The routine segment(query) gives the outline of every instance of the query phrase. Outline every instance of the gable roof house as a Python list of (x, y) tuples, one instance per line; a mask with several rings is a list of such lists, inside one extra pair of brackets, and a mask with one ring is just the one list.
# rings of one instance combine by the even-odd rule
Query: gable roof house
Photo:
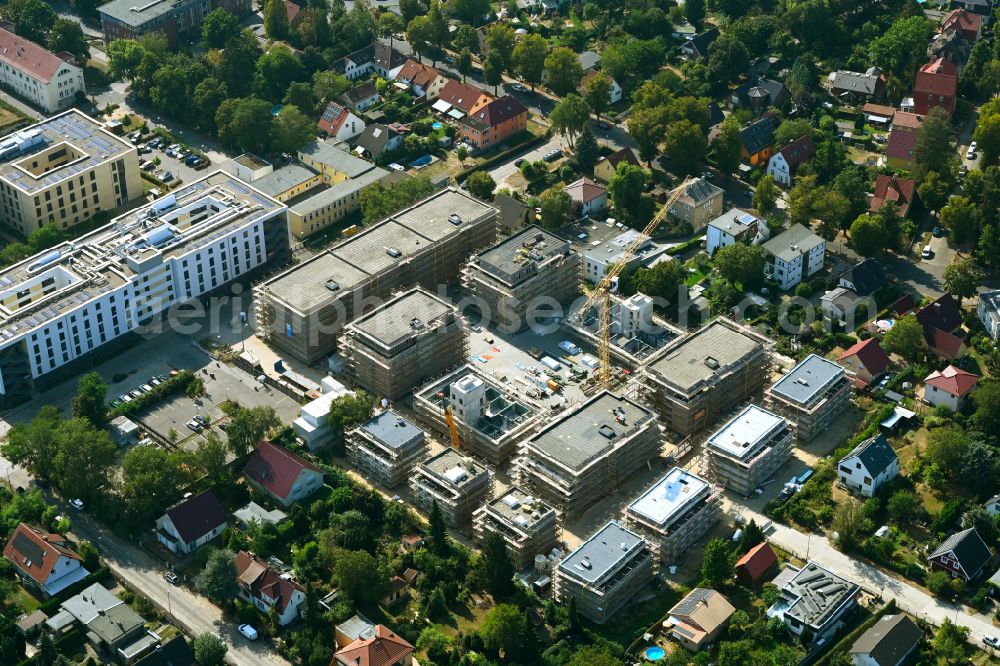
[(853, 104), (864, 101), (881, 101), (885, 96), (887, 78), (878, 67), (871, 67), (863, 73), (843, 70), (839, 70), (830, 74), (828, 78), (829, 90), (831, 95), (845, 102)]
[(981, 35), (983, 19), (981, 15), (973, 13), (961, 8), (952, 9), (942, 20), (941, 27), (942, 31), (955, 30), (962, 34), (965, 39), (972, 43), (976, 42)]
[(871, 201), (869, 210), (874, 213), (878, 212), (885, 203), (894, 202), (898, 208), (897, 213), (899, 217), (906, 218), (914, 201), (914, 196), (916, 185), (914, 180), (903, 178), (899, 178), (894, 175), (879, 174), (874, 184), (874, 191)]
[(839, 286), (849, 289), (861, 296), (871, 295), (886, 285), (886, 278), (878, 261), (868, 258), (854, 265), (839, 278)]
[(70, 107), (76, 102), (77, 94), (86, 92), (83, 70), (73, 62), (73, 56), (65, 51), (57, 54), (16, 34), (13, 26), (9, 24), (0, 26), (0, 62), (4, 63), (0, 70), (0, 84), (5, 84), (47, 114), (52, 114)]
[(727, 100), (727, 105), (730, 110), (734, 110), (742, 108), (750, 109), (754, 115), (759, 115), (771, 107), (784, 110), (790, 100), (790, 94), (787, 88), (782, 82), (761, 77), (756, 77), (734, 89)]
[(348, 141), (361, 133), (365, 127), (364, 122), (352, 112), (338, 102), (330, 101), (317, 124), (319, 128), (329, 136), (341, 141)]
[(64, 537), (21, 522), (14, 531), (3, 552), (4, 557), (12, 563), (19, 577), (25, 586), (37, 591), (47, 597), (58, 593), (71, 585), (84, 579), (91, 573), (83, 567), (81, 557), (69, 548)]
[(915, 113), (902, 111), (896, 111), (893, 116), (891, 125), (891, 129), (895, 130), (915, 132), (921, 128), (924, 116)]
[(958, 303), (951, 294), (945, 293), (934, 301), (921, 309), (915, 315), (924, 332), (924, 340), (929, 350), (940, 356), (953, 359), (963, 356), (966, 352), (966, 346), (963, 338), (954, 332), (962, 327), (963, 319), (961, 309)]
[(243, 472), (250, 485), (270, 495), (273, 499), (286, 508), (317, 491), (323, 486), (323, 472), (317, 467), (306, 460), (282, 447), (267, 441), (261, 441), (248, 460)]
[(668, 611), (668, 619), (664, 624), (669, 624), (672, 637), (691, 651), (699, 651), (702, 647), (713, 643), (728, 625), (735, 609), (725, 596), (715, 590), (696, 587)]
[(220, 534), (228, 524), (227, 513), (210, 488), (196, 496), (186, 498), (168, 509), (165, 514), (156, 519), (156, 532), (158, 541), (174, 554), (181, 555), (190, 553)]
[(917, 136), (915, 132), (896, 129), (895, 126), (890, 130), (886, 146), (886, 163), (891, 169), (900, 170), (912, 170), (914, 165), (913, 154)]
[(712, 44), (720, 35), (719, 29), (715, 26), (711, 26), (710, 28), (698, 34), (688, 38), (687, 40), (680, 48), (682, 55), (688, 59), (693, 60), (706, 60), (709, 56), (709, 50)]
[(341, 99), (347, 107), (356, 112), (360, 113), (364, 111), (381, 100), (374, 81), (369, 80), (346, 91), (341, 97)]
[(944, 571), (954, 578), (958, 578), (966, 582), (976, 579), (984, 570), (992, 558), (992, 552), (975, 528), (969, 528), (948, 536), (928, 557), (932, 570)]
[(899, 459), (886, 438), (880, 433), (858, 444), (849, 454), (839, 461), (837, 470), (838, 480), (852, 492), (856, 492), (864, 497), (873, 497), (883, 484), (899, 475)]
[(837, 360), (851, 377), (856, 387), (865, 388), (876, 378), (883, 374), (891, 364), (891, 360), (879, 344), (877, 338), (871, 338), (860, 341), (842, 353)]
[(914, 107), (917, 113), (924, 115), (932, 108), (937, 107), (944, 108), (950, 116), (954, 113), (957, 99), (958, 75), (958, 69), (955, 64), (945, 58), (939, 57), (921, 67), (917, 73), (914, 85)]
[(494, 100), (491, 100), (459, 121), (461, 135), (464, 140), (480, 150), (496, 145), (526, 130), (528, 113), (526, 108), (514, 97), (506, 95)]
[(468, 115), (474, 113), (494, 99), (492, 96), (471, 85), (463, 84), (455, 80), (449, 79), (442, 88), (438, 96), (438, 103), (434, 104), (436, 109), (440, 103), (444, 107), (449, 107), (442, 111), (448, 113), (448, 108), (457, 109), (461, 114)]
[(261, 612), (266, 614), (273, 608), (278, 617), (279, 624), (284, 627), (297, 619), (305, 599), (305, 589), (296, 582), (277, 573), (264, 561), (259, 559), (251, 552), (241, 551), (237, 554), (235, 563), (240, 597), (251, 603)]
[(607, 183), (616, 173), (619, 164), (625, 162), (642, 168), (641, 163), (631, 148), (627, 146), (609, 155), (600, 157), (594, 167), (594, 179), (600, 182)]
[(415, 648), (405, 640), (383, 625), (379, 624), (374, 627), (372, 635), (358, 638), (334, 654), (334, 665), (339, 666), (410, 666), (414, 663), (412, 656)]
[(408, 58), (398, 51), (377, 40), (345, 57), (333, 64), (332, 69), (342, 74), (350, 80), (355, 80), (372, 74), (376, 74), (386, 79), (393, 80), (401, 67), (405, 64)]
[(573, 202), (580, 207), (580, 216), (587, 216), (593, 213), (602, 212), (607, 207), (608, 190), (585, 176), (563, 187), (569, 195)]
[(593, 51), (588, 50), (582, 52), (577, 55), (577, 59), (584, 73), (590, 72), (600, 68), (601, 62), (601, 55)]
[(417, 97), (423, 97), (429, 101), (435, 100), (449, 80), (437, 70), (432, 67), (411, 60), (407, 61), (399, 71), (396, 77), (396, 82), (408, 85)]
[(778, 120), (768, 115), (753, 122), (740, 130), (741, 158), (752, 166), (759, 166), (767, 162), (773, 154), (775, 141), (774, 134)]
[(924, 633), (908, 616), (902, 614), (884, 615), (857, 639), (850, 649), (849, 653), (855, 666), (901, 666), (918, 646)]
[(403, 135), (386, 125), (382, 124), (374, 124), (366, 127), (362, 134), (357, 138), (355, 150), (359, 148), (373, 158), (384, 152), (390, 152), (399, 148), (402, 144), (404, 139)]
[(963, 405), (968, 394), (978, 386), (979, 376), (956, 367), (949, 364), (944, 370), (931, 372), (924, 380), (923, 401), (935, 406), (943, 405), (956, 412), (960, 410)]
[(812, 158), (815, 154), (815, 148), (811, 139), (808, 135), (804, 135), (778, 151), (771, 157), (768, 163), (767, 173), (773, 177), (776, 182), (787, 187), (792, 185), (794, 173), (798, 166)]
[(987, 18), (993, 15), (994, 0), (952, 0), (951, 5), (954, 8), (961, 8)]
[(763, 579), (769, 573), (775, 569), (778, 563), (777, 555), (771, 546), (766, 542), (762, 542), (752, 548), (739, 559), (734, 566), (738, 577), (745, 582), (755, 583)]

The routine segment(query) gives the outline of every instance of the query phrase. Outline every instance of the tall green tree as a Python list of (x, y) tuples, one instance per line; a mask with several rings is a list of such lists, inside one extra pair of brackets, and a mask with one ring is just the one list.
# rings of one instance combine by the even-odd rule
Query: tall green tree
[[(220, 7), (208, 13), (203, 19), (201, 29), (201, 43), (203, 48), (210, 49), (218, 49), (223, 48), (228, 40), (239, 36), (242, 29), (240, 21), (234, 14)], [(279, 2), (284, 10), (284, 2)]]
[(574, 147), (574, 153), (578, 164), (580, 168), (588, 171), (593, 168), (600, 156), (600, 148), (594, 135), (587, 125), (577, 140)]
[(746, 287), (756, 284), (762, 280), (767, 261), (766, 252), (759, 246), (736, 243), (718, 249), (715, 254), (714, 261), (722, 277), (733, 283), (738, 283)]
[(256, 37), (250, 29), (245, 29), (240, 35), (227, 41), (217, 64), (217, 77), (225, 83), (227, 90), (232, 97), (242, 98), (249, 94), (253, 83), (256, 65), (260, 55), (260, 51)]
[(513, 55), (516, 43), (516, 36), (514, 30), (511, 26), (504, 23), (493, 23), (486, 30), (485, 38), (487, 53), (490, 51), (497, 51), (501, 59), (503, 69), (508, 70), (512, 67)]
[(488, 613), (479, 630), (480, 636), (486, 649), (495, 653), (503, 650), (515, 659), (519, 659), (525, 646), (524, 642), (526, 631), (523, 614), (519, 608), (512, 604), (499, 604)]
[(869, 49), (874, 64), (885, 70), (905, 79), (911, 78), (915, 71), (917, 58), (922, 58), (928, 41), (934, 32), (934, 25), (921, 15), (897, 19), (885, 32), (870, 42)]
[(590, 78), (584, 86), (584, 97), (591, 109), (599, 118), (610, 109), (611, 103), (612, 81), (605, 73), (598, 73), (597, 75)]
[(488, 201), (492, 201), (494, 197), (494, 192), (496, 188), (496, 183), (487, 171), (476, 171), (468, 177), (465, 184), (470, 193), (479, 198)]
[(975, 258), (970, 257), (963, 259), (955, 259), (945, 269), (943, 273), (943, 285), (948, 292), (957, 297), (960, 305), (963, 299), (975, 296), (978, 288), (985, 280), (986, 276)]
[(866, 214), (860, 216), (852, 223), (849, 233), (852, 248), (862, 256), (869, 257), (886, 248), (889, 242), (888, 233), (880, 219), (874, 215)]
[(162, 448), (155, 446), (134, 446), (124, 456), (118, 490), (124, 504), (126, 512), (136, 523), (145, 523), (160, 513), (176, 500), (181, 489), (190, 479), (184, 467), (184, 455), (179, 453), (168, 453)]
[(556, 47), (545, 57), (544, 65), (549, 87), (555, 93), (560, 96), (567, 96), (574, 92), (578, 87), (583, 76), (583, 71), (575, 53), (566, 47)]
[(24, 38), (37, 43), (44, 44), (58, 17), (53, 8), (47, 3), (40, 0), (10, 0), (0, 10), (0, 18), (13, 23), (15, 33)]
[(81, 418), (74, 418), (61, 422), (56, 433), (56, 439), (59, 443), (54, 462), (53, 480), (65, 496), (81, 498), (87, 500), (92, 499), (108, 484), (110, 472), (118, 453), (117, 446), (112, 442), (108, 433), (103, 430), (96, 430), (90, 422)]
[(439, 555), (443, 555), (448, 553), (450, 549), (449, 539), (443, 515), (440, 508), (434, 499), (429, 516), (428, 533), (428, 545), (430, 550)]
[(539, 34), (530, 34), (523, 37), (517, 44), (512, 54), (513, 61), (515, 70), (520, 78), (529, 84), (533, 92), (536, 85), (541, 82), (545, 66), (545, 62), (548, 52), (548, 41)]
[(671, 170), (680, 175), (686, 175), (698, 173), (707, 153), (707, 139), (701, 128), (688, 120), (683, 119), (668, 125), (664, 143), (664, 149), (670, 162)]
[(739, 121), (735, 117), (731, 116), (724, 120), (711, 144), (711, 153), (717, 169), (724, 174), (732, 174), (739, 165), (741, 158), (740, 150), (741, 146)]
[(565, 137), (570, 147), (573, 147), (575, 139), (589, 123), (591, 109), (585, 100), (576, 94), (571, 93), (558, 103), (557, 103), (548, 117), (553, 131)]
[(77, 393), (72, 402), (72, 411), (74, 416), (86, 419), (95, 427), (100, 428), (105, 425), (107, 418), (107, 386), (101, 377), (97, 372), (91, 372), (82, 376), (79, 381)]
[(281, 421), (277, 416), (272, 406), (262, 405), (248, 408), (240, 407), (233, 412), (226, 432), (230, 448), (237, 457), (242, 457), (248, 454), (268, 433), (281, 425)]
[(955, 196), (949, 200), (947, 205), (942, 208), (939, 216), (942, 224), (951, 234), (953, 240), (957, 243), (965, 243), (978, 237), (978, 217), (976, 208), (969, 198), (962, 196)]
[(772, 175), (766, 174), (758, 183), (753, 195), (752, 202), (754, 208), (764, 216), (774, 211), (780, 191)]
[(545, 229), (552, 231), (558, 229), (568, 221), (572, 208), (572, 200), (568, 193), (558, 186), (547, 190), (540, 196), (541, 224)]
[(216, 109), (215, 120), (220, 140), (242, 150), (258, 151), (269, 145), (272, 122), (271, 105), (260, 98), (243, 98), (241, 99), (227, 99)]
[(328, 418), (333, 440), (333, 444), (337, 453), (343, 450), (344, 434), (345, 432), (371, 418), (374, 410), (374, 398), (369, 394), (361, 390), (342, 396), (332, 401)]
[(80, 22), (73, 20), (59, 17), (54, 23), (50, 32), (47, 45), (50, 50), (57, 53), (63, 51), (73, 54), (78, 62), (84, 61), (89, 54), (89, 45), (86, 40)]
[(196, 636), (192, 643), (192, 647), (196, 661), (199, 666), (223, 666), (228, 648), (226, 644), (220, 637), (212, 633), (206, 632)]
[(289, 31), (289, 27), (287, 11), (283, 0), (266, 0), (264, 7), (264, 26), (265, 32), (271, 40), (284, 40), (288, 37)]
[[(306, 80), (307, 76), (305, 69), (300, 61), (289, 48), (282, 46), (270, 49), (257, 60), (253, 86), (256, 93), (261, 97), (273, 103), (279, 102), (292, 82)], [(272, 0), (280, 5), (281, 0)]]
[(706, 15), (706, 8), (704, 0), (693, 0), (693, 2), (685, 2), (683, 9), (685, 17), (688, 21), (696, 30), (700, 30), (703, 21)]
[(358, 605), (365, 608), (374, 608), (389, 592), (389, 576), (387, 570), (368, 552), (361, 550), (342, 550), (336, 556), (333, 572), (333, 579), (339, 590), (346, 594)]
[(923, 345), (923, 328), (913, 315), (906, 315), (898, 320), (883, 338), (882, 346), (886, 351), (896, 353), (908, 360), (915, 360)]
[(498, 87), (503, 81), (504, 62), (503, 57), (499, 51), (495, 49), (490, 49), (487, 53), (485, 58), (482, 62), (484, 80), (486, 84), (493, 86), (494, 92), (494, 96), (497, 92)]
[(515, 570), (512, 558), (504, 539), (498, 532), (488, 532), (483, 542), (479, 565), (480, 573), (484, 586), (495, 599), (503, 599), (513, 592)]
[(236, 598), (238, 591), (235, 555), (233, 551), (214, 549), (209, 553), (204, 567), (195, 580), (197, 590), (213, 601), (221, 605), (228, 605)]
[(56, 465), (56, 459), (60, 446), (57, 433), (63, 419), (58, 409), (51, 405), (44, 405), (40, 409), (36, 417), (28, 423), (15, 423), (10, 430), (6, 441), (0, 442), (0, 453), (12, 463), (26, 468), (32, 475), (47, 478), (53, 475)]
[(272, 151), (280, 153), (293, 153), (309, 142), (316, 139), (316, 126), (314, 121), (303, 113), (297, 106), (289, 105), (282, 108), (281, 112), (274, 118), (271, 139)]
[(700, 572), (703, 579), (713, 587), (718, 587), (728, 580), (733, 575), (733, 559), (728, 543), (722, 539), (716, 538), (709, 541), (703, 552), (703, 560)]
[(921, 181), (928, 172), (933, 171), (943, 174), (953, 172), (953, 167), (957, 159), (951, 145), (951, 128), (949, 115), (943, 108), (934, 107), (927, 114), (917, 134), (913, 150), (913, 159), (915, 166), (915, 173)]
[(645, 218), (649, 215), (652, 202), (644, 197), (643, 193), (647, 178), (646, 172), (640, 167), (625, 161), (621, 161), (618, 166), (615, 174), (608, 183), (608, 191), (616, 212), (630, 220), (635, 220), (645, 224)]

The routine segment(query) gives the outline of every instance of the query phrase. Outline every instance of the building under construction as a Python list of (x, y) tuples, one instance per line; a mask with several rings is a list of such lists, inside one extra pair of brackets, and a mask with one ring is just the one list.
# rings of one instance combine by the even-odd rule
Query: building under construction
[(467, 357), (467, 334), (460, 323), (456, 306), (420, 288), (415, 288), (396, 296), (382, 306), (354, 320), (343, 330), (341, 346), (347, 372), (354, 382), (376, 396), (396, 400), (410, 393), (412, 389), (433, 377), (464, 362)]
[[(610, 352), (615, 359), (633, 369), (639, 368), (643, 361), (674, 340), (682, 336), (684, 332), (655, 315), (653, 299), (643, 293), (636, 293), (626, 299), (616, 294), (611, 294), (610, 333)], [(595, 345), (599, 345), (599, 319), (600, 301), (585, 313), (571, 313), (564, 320), (564, 326)]]
[(420, 285), (434, 293), (455, 283), (460, 267), (471, 254), (495, 241), (498, 216), (497, 209), (456, 188), (447, 188), (369, 227), (309, 259), (291, 267), (254, 287), (254, 314), (257, 333), (278, 348), (307, 363), (314, 363), (335, 350), (337, 333), (348, 323), (379, 304), (395, 290)]
[(542, 413), (537, 405), (525, 400), (473, 366), (465, 365), (414, 392), (414, 410), (425, 423), (441, 434), (448, 435), (450, 430), (445, 417), (445, 409), (450, 406), (463, 450), (486, 460), (492, 465), (502, 464), (514, 455), (517, 443), (529, 434), (538, 423)]
[(667, 346), (648, 361), (644, 367), (643, 385), (646, 397), (668, 427), (683, 435), (689, 435), (714, 422), (759, 391), (770, 376), (772, 341), (757, 332), (725, 318), (718, 318), (689, 336)]
[(466, 528), (474, 511), (490, 497), (492, 490), (492, 475), (485, 465), (452, 449), (447, 449), (416, 466), (409, 482), (413, 492), (415, 505), (429, 513), (436, 502), (447, 524), (457, 528)]
[(554, 304), (567, 305), (581, 293), (581, 258), (571, 248), (570, 243), (536, 226), (532, 225), (471, 258), (463, 273), (463, 284), (468, 291), (480, 299), (485, 323), (495, 323), (500, 332), (515, 333), (529, 325), (528, 316), (563, 316), (563, 311)]
[(679, 467), (675, 467), (624, 508), (623, 515), (625, 525), (646, 537), (654, 554), (665, 564), (675, 563), (681, 554), (701, 538), (721, 517), (720, 489), (698, 476)]
[(652, 411), (627, 398), (603, 390), (586, 401), (563, 413), (521, 445), (521, 453), (515, 464), (515, 473), (526, 490), (540, 496), (561, 510), (568, 520), (580, 515), (601, 498), (615, 492), (621, 483), (660, 453), (662, 434)]
[(488, 533), (497, 533), (503, 538), (518, 570), (532, 566), (536, 555), (547, 555), (559, 542), (559, 529), (556, 511), (539, 498), (534, 497), (513, 486), (504, 495), (482, 506), (474, 512), (473, 520), (476, 537), (481, 543)]
[(791, 456), (792, 431), (787, 421), (782, 417), (751, 404), (746, 407), (735, 417), (714, 433), (706, 442), (706, 451), (709, 464), (709, 474), (719, 484), (740, 495), (749, 495), (762, 483), (767, 481)]
[(850, 403), (851, 385), (842, 366), (815, 354), (810, 354), (764, 392), (764, 406), (787, 419), (799, 441), (809, 442), (818, 434), (829, 427), (831, 423)]
[(390, 409), (375, 416), (348, 432), (345, 437), (347, 454), (355, 468), (366, 478), (387, 488), (391, 488), (404, 484), (410, 476), (412, 469), (426, 452), (426, 435), (423, 430)]

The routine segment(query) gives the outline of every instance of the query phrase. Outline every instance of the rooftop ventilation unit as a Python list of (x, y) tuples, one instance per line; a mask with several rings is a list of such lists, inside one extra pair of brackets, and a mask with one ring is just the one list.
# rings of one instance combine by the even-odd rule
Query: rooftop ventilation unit
[(714, 370), (718, 369), (720, 366), (719, 362), (713, 357), (709, 356), (705, 358), (704, 363), (706, 366)]
[(325, 282), (325, 286), (327, 289), (334, 292), (339, 291), (340, 287), (339, 283), (335, 280), (331, 279)]

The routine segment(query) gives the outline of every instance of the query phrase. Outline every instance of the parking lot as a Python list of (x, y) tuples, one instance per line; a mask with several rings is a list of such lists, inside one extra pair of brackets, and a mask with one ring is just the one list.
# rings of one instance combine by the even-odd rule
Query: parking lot
[[(211, 161), (199, 169), (185, 163), (183, 155), (176, 157), (167, 154), (167, 148), (175, 144), (164, 143), (161, 139), (159, 147), (153, 148), (149, 145), (153, 139), (140, 142), (140, 158), (146, 162), (152, 162), (156, 159), (160, 159), (160, 164), (151, 168), (142, 163), (141, 168), (148, 173), (159, 179), (163, 179), (167, 171), (171, 174), (171, 179), (167, 181), (169, 185), (174, 186), (180, 183), (188, 183), (203, 177), (212, 165)], [(173, 150), (171, 154), (177, 154)]]

